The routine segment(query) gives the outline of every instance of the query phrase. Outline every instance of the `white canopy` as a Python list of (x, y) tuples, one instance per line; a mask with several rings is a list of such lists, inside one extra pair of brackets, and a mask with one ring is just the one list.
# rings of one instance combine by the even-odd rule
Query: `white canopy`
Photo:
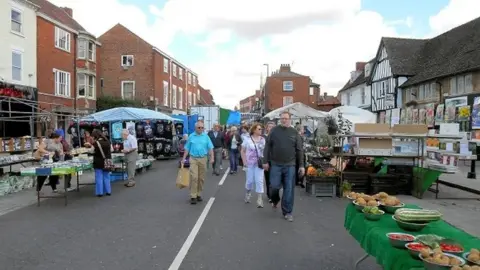
[(342, 113), (342, 117), (348, 120), (354, 124), (359, 123), (376, 123), (376, 116), (375, 114), (371, 112), (357, 107), (351, 106), (341, 106), (331, 110), (331, 111), (328, 113), (337, 119), (340, 111)]
[(319, 111), (304, 104), (299, 102), (297, 102), (274, 110), (265, 115), (264, 118), (275, 119), (276, 119), (280, 118), (280, 114), (283, 112), (288, 112), (292, 115), (291, 117), (292, 119), (311, 118), (323, 118), (328, 116), (328, 112)]

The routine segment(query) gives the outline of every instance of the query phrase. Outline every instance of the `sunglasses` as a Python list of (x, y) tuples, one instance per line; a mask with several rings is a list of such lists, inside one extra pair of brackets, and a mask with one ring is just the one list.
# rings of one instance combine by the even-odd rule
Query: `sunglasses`
[(204, 127), (197, 127), (197, 129), (204, 129)]

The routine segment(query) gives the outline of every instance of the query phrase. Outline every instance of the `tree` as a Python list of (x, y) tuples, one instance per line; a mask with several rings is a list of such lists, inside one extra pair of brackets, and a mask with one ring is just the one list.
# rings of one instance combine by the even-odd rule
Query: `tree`
[(96, 109), (97, 107), (97, 112), (117, 107), (136, 107), (138, 108), (143, 107), (141, 102), (137, 100), (125, 100), (121, 98), (112, 96), (102, 96), (97, 98)]

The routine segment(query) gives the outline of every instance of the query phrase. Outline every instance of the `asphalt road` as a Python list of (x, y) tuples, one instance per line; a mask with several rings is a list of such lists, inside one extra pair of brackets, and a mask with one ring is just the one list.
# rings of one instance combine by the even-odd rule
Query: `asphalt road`
[[(0, 270), (86, 270), (133, 270), (168, 269), (181, 249), (210, 197), (216, 197), (179, 269), (237, 270), (294, 269), (310, 270), (317, 269), (352, 269), (355, 260), (363, 254), (362, 250), (343, 228), (344, 209), (346, 201), (335, 199), (320, 199), (307, 196), (302, 190), (297, 189), (293, 224), (283, 220), (280, 212), (275, 212), (269, 207), (257, 209), (253, 203), (248, 205), (243, 202), (244, 174), (228, 176), (222, 186), (218, 185), (222, 176), (208, 176), (204, 194), (205, 201), (197, 205), (189, 205), (188, 191), (175, 188), (177, 168), (175, 160), (155, 162), (153, 169), (137, 177), (137, 187), (128, 189), (119, 183), (114, 185), (112, 197), (94, 198), (92, 187), (85, 187), (78, 193), (72, 193), (69, 205), (65, 207), (62, 200), (52, 199), (43, 202), (39, 208), (35, 205), (23, 208), (0, 217)], [(380, 269), (373, 260), (367, 259), (359, 269)]]

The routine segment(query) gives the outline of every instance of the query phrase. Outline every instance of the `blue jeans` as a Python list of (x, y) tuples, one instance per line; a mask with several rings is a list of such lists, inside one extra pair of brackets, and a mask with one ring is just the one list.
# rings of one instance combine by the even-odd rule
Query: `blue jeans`
[(283, 215), (291, 214), (293, 210), (294, 200), (294, 195), (295, 177), (296, 173), (295, 170), (295, 166), (279, 165), (272, 165), (270, 168), (270, 198), (275, 206), (280, 200), (279, 190), (283, 187), (283, 194), (281, 204), (282, 211)]
[(229, 151), (230, 169), (231, 172), (236, 172), (238, 168), (239, 154), (239, 150), (237, 149), (230, 149)]
[(110, 172), (102, 169), (95, 169), (95, 194), (98, 195), (104, 195), (104, 193), (111, 194)]

